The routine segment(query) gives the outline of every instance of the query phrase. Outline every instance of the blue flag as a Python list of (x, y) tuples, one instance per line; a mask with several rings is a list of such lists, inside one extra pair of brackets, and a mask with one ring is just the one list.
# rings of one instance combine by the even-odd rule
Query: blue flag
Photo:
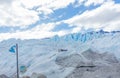
[(9, 52), (15, 53), (16, 51), (15, 52), (16, 46), (14, 44), (9, 50)]

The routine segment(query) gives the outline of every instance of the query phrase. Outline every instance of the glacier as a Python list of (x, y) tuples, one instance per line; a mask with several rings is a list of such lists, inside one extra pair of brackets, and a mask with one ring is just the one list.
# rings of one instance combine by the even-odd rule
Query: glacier
[[(117, 78), (119, 78), (120, 76), (115, 72), (120, 66), (119, 67), (120, 54), (120, 41), (119, 43), (120, 37), (120, 31), (115, 31), (109, 32), (101, 30), (99, 31), (93, 31), (89, 32), (79, 33), (68, 34), (64, 36), (60, 36), (56, 35), (56, 36), (50, 38), (38, 39), (23, 40), (17, 39), (13, 39), (5, 40), (0, 42), (0, 74), (5, 74), (11, 78), (16, 74), (16, 58), (15, 53), (10, 53), (9, 50), (10, 47), (15, 44), (18, 43), (19, 47), (19, 66), (25, 65), (27, 67), (27, 71), (24, 73), (20, 73), (20, 75), (21, 77), (27, 75), (29, 76), (34, 72), (46, 74), (47, 78), (80, 78), (81, 75), (81, 78), (95, 78), (95, 74), (99, 73), (100, 76), (96, 78)], [(104, 77), (102, 72), (100, 73), (100, 71), (107, 72), (108, 71), (109, 73)], [(109, 75), (111, 74), (112, 70), (114, 70), (113, 75), (117, 75), (114, 77), (110, 77)], [(93, 66), (93, 68), (89, 68), (89, 66)], [(114, 67), (111, 66), (115, 66), (114, 69), (110, 69)], [(86, 68), (85, 69), (82, 67), (86, 66)], [(88, 76), (83, 75), (86, 73)], [(89, 69), (92, 72), (88, 72)], [(84, 71), (88, 70), (87, 71), (87, 72)], [(105, 69), (107, 70), (102, 70)]]

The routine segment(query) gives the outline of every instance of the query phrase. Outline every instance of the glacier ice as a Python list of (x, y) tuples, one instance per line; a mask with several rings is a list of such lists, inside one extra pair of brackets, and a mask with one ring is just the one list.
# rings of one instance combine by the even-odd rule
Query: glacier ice
[[(101, 78), (105, 78), (109, 77), (114, 78), (118, 78), (120, 77), (118, 74), (120, 71), (117, 70), (119, 69), (120, 49), (120, 41), (119, 43), (120, 37), (120, 31), (108, 32), (101, 30), (99, 31), (88, 32), (82, 33), (76, 33), (70, 34), (63, 36), (60, 37), (58, 36), (57, 35), (51, 38), (40, 39), (22, 40), (11, 39), (0, 42), (0, 70), (1, 68), (0, 74), (5, 74), (10, 77), (12, 77), (16, 72), (16, 61), (15, 54), (8, 52), (8, 50), (10, 47), (10, 46), (16, 44), (14, 43), (18, 43), (19, 47), (19, 66), (25, 65), (26, 67), (27, 65), (27, 70), (24, 74), (20, 73), (20, 76), (29, 75), (29, 76), (34, 72), (42, 73), (46, 75), (47, 77), (48, 78), (73, 78), (80, 78), (78, 77), (76, 76), (82, 76), (81, 78), (87, 78), (91, 76), (91, 78), (94, 78), (98, 76), (94, 76), (95, 74), (100, 73), (99, 76), (100, 74)], [(88, 68), (88, 67), (84, 69), (85, 68), (79, 69), (82, 67), (91, 65), (98, 65), (92, 69), (93, 68)], [(58, 51), (62, 49), (64, 50), (68, 50), (66, 51)], [(109, 76), (112, 72), (113, 70), (113, 75), (111, 76)], [(104, 75), (103, 72), (106, 73), (105, 77), (102, 75)], [(102, 70), (105, 68), (107, 70)], [(118, 71), (119, 72), (117, 74), (116, 71)], [(79, 73), (80, 71), (81, 73), (81, 74)], [(106, 72), (109, 71), (111, 72)], [(84, 75), (87, 74), (89, 75)]]

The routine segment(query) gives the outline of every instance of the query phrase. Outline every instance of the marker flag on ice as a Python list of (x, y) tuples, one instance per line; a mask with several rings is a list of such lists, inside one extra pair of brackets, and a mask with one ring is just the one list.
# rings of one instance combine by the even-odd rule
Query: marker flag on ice
[(9, 50), (9, 52), (14, 53), (15, 53), (16, 46), (14, 44)]

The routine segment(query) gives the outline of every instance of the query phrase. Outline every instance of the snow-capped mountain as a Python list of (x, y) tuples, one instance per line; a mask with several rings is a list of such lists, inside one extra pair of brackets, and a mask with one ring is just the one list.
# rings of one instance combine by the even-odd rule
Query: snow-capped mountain
[[(20, 76), (29, 75), (30, 75), (34, 72), (46, 74), (47, 78), (80, 78), (78, 77), (81, 76), (81, 78), (88, 78), (90, 75), (90, 71), (89, 73), (88, 70), (92, 71), (92, 76), (89, 78), (95, 78), (94, 74), (95, 75), (98, 71), (100, 74), (97, 74), (102, 76), (98, 78), (109, 78), (109, 75), (112, 73), (107, 73), (109, 74), (104, 77), (103, 76), (105, 74), (101, 74), (100, 71), (103, 70), (104, 72), (108, 71), (112, 71), (113, 69), (109, 69), (110, 67), (114, 68), (114, 72), (112, 72), (116, 74), (117, 67), (119, 68), (120, 66), (117, 64), (119, 64), (120, 52), (120, 41), (119, 43), (120, 37), (120, 33), (119, 31), (107, 32), (101, 30), (95, 32), (95, 31), (83, 33), (79, 33), (69, 34), (61, 37), (57, 36), (57, 35), (51, 38), (39, 39), (25, 40), (21, 40), (11, 39), (4, 41), (0, 42), (0, 74), (5, 74), (10, 77), (12, 78), (13, 74), (14, 76), (16, 72), (16, 58), (15, 53), (10, 53), (9, 50), (10, 47), (15, 44), (18, 43), (19, 49), (19, 66), (21, 66), (23, 65), (27, 67), (27, 71), (24, 73), (20, 73)], [(116, 77), (110, 77), (111, 78), (119, 78), (118, 74), (117, 73)], [(89, 76), (85, 76), (84, 73), (87, 73), (89, 74)], [(89, 66), (94, 66), (91, 68), (89, 68)], [(102, 69), (106, 68), (106, 71)], [(87, 67), (87, 69), (86, 68), (84, 69), (83, 67)], [(79, 74), (81, 72), (82, 70), (82, 74)], [(115, 66), (115, 68), (113, 67), (111, 66)], [(81, 68), (82, 66), (82, 69), (79, 68)], [(108, 70), (107, 68), (108, 66)]]

